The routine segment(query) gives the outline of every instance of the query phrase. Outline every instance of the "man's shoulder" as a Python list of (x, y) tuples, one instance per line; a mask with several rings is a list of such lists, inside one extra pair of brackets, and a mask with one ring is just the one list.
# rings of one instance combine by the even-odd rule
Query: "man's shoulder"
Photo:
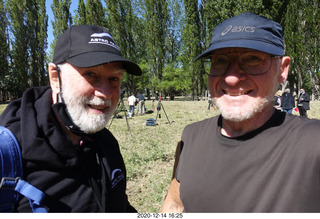
[[(51, 91), (50, 86), (45, 86), (41, 87), (36, 87), (28, 88), (19, 99), (14, 100), (8, 104), (8, 105), (5, 110), (4, 110), (0, 116), (0, 125), (5, 125), (3, 124), (10, 122), (8, 121), (14, 118), (15, 121), (18, 116), (19, 116), (19, 112), (22, 110), (26, 111), (26, 109), (22, 107), (32, 105), (38, 100), (43, 97), (44, 94), (49, 90)], [(47, 102), (51, 101), (50, 97)], [(51, 93), (50, 92), (50, 95), (51, 97)]]
[(299, 116), (295, 115), (286, 115), (286, 125), (289, 126), (293, 127), (296, 129), (301, 129), (302, 132), (302, 129), (305, 133), (307, 131), (310, 132), (319, 132), (320, 128), (320, 121), (319, 119), (315, 119), (304, 117)]

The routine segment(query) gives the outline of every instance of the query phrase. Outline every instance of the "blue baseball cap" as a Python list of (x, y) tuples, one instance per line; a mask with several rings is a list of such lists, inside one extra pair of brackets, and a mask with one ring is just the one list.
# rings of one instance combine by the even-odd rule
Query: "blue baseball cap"
[(272, 20), (262, 16), (257, 15), (253, 13), (245, 13), (228, 19), (224, 21), (220, 24), (216, 26), (213, 32), (212, 39), (209, 48), (203, 53), (198, 56), (195, 60), (207, 57), (212, 52), (218, 49), (234, 47), (251, 49), (267, 53), (272, 55), (276, 55), (283, 56), (284, 54), (283, 36), (283, 32), (282, 28), (280, 24)]

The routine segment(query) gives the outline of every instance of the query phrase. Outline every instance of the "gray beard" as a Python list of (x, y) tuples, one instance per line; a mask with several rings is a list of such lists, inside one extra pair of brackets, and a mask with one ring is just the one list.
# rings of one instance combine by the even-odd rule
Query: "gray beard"
[[(116, 104), (112, 105), (112, 100), (102, 100), (101, 98), (95, 97), (91, 98), (83, 96), (75, 92), (73, 93), (71, 89), (66, 82), (62, 88), (62, 96), (64, 100), (67, 107), (68, 112), (75, 125), (77, 125), (84, 133), (89, 134), (93, 134), (103, 129), (106, 125), (113, 114), (114, 110), (115, 110)], [(105, 113), (101, 114), (94, 114), (89, 112), (87, 108), (86, 108), (88, 104), (93, 105), (105, 105), (107, 104), (110, 108)]]
[(213, 101), (219, 110), (223, 118), (229, 121), (237, 122), (241, 122), (252, 118), (258, 113), (262, 112), (264, 108), (268, 106), (273, 100), (273, 95), (269, 95), (267, 96), (262, 98), (258, 100), (257, 99), (258, 103), (250, 106), (245, 106), (241, 111), (233, 112), (235, 111), (230, 111), (230, 109), (219, 101), (219, 98), (213, 98)]

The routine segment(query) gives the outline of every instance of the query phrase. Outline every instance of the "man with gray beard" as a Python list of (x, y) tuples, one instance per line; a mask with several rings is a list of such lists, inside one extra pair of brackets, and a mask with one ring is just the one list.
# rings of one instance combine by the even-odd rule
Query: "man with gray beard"
[(228, 19), (215, 27), (209, 49), (195, 59), (209, 59), (210, 65), (210, 71), (208, 77), (209, 90), (215, 104), (220, 112), (218, 116), (189, 125), (184, 130), (177, 148), (172, 180), (162, 208), (162, 212), (320, 212), (320, 175), (319, 168), (320, 158), (319, 141), (320, 122), (287, 114), (274, 109), (272, 101), (279, 85), (285, 81), (288, 75), (290, 57), (284, 55), (283, 32), (280, 24), (265, 17), (256, 15), (252, 13), (245, 13)]
[[(102, 27), (91, 25), (73, 26), (64, 32), (58, 39), (54, 53), (53, 61), (48, 67), (50, 86), (44, 87), (37, 87), (26, 90), (21, 98), (10, 103), (0, 117), (0, 125), (7, 127), (16, 136), (21, 148), (23, 164), (23, 179), (45, 193), (45, 197), (41, 203), (48, 212), (133, 212), (137, 211), (129, 203), (126, 193), (126, 170), (117, 140), (105, 127), (117, 105), (120, 94), (120, 84), (122, 76), (126, 73), (137, 75), (141, 75), (141, 70), (138, 65), (124, 58), (121, 54), (109, 31)], [(31, 212), (28, 199), (21, 197), (14, 207), (14, 212)]]

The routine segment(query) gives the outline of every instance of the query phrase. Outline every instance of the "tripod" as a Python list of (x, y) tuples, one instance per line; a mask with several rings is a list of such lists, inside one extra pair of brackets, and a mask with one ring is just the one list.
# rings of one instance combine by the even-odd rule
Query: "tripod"
[(124, 111), (125, 116), (128, 129), (130, 132), (130, 133), (132, 137), (132, 133), (130, 128), (129, 123), (127, 116), (126, 109), (123, 101), (123, 97), (121, 95), (121, 100), (120, 100), (116, 109), (114, 113), (114, 115), (109, 125), (108, 129), (110, 128), (114, 118), (117, 116), (118, 112), (118, 108), (120, 107), (120, 111)]
[(157, 114), (156, 121), (158, 117), (161, 118), (161, 114), (159, 113), (161, 109), (161, 106), (163, 110), (169, 123), (170, 124), (171, 124), (167, 115), (164, 108), (162, 102), (161, 104), (161, 99), (160, 99), (157, 106)]

